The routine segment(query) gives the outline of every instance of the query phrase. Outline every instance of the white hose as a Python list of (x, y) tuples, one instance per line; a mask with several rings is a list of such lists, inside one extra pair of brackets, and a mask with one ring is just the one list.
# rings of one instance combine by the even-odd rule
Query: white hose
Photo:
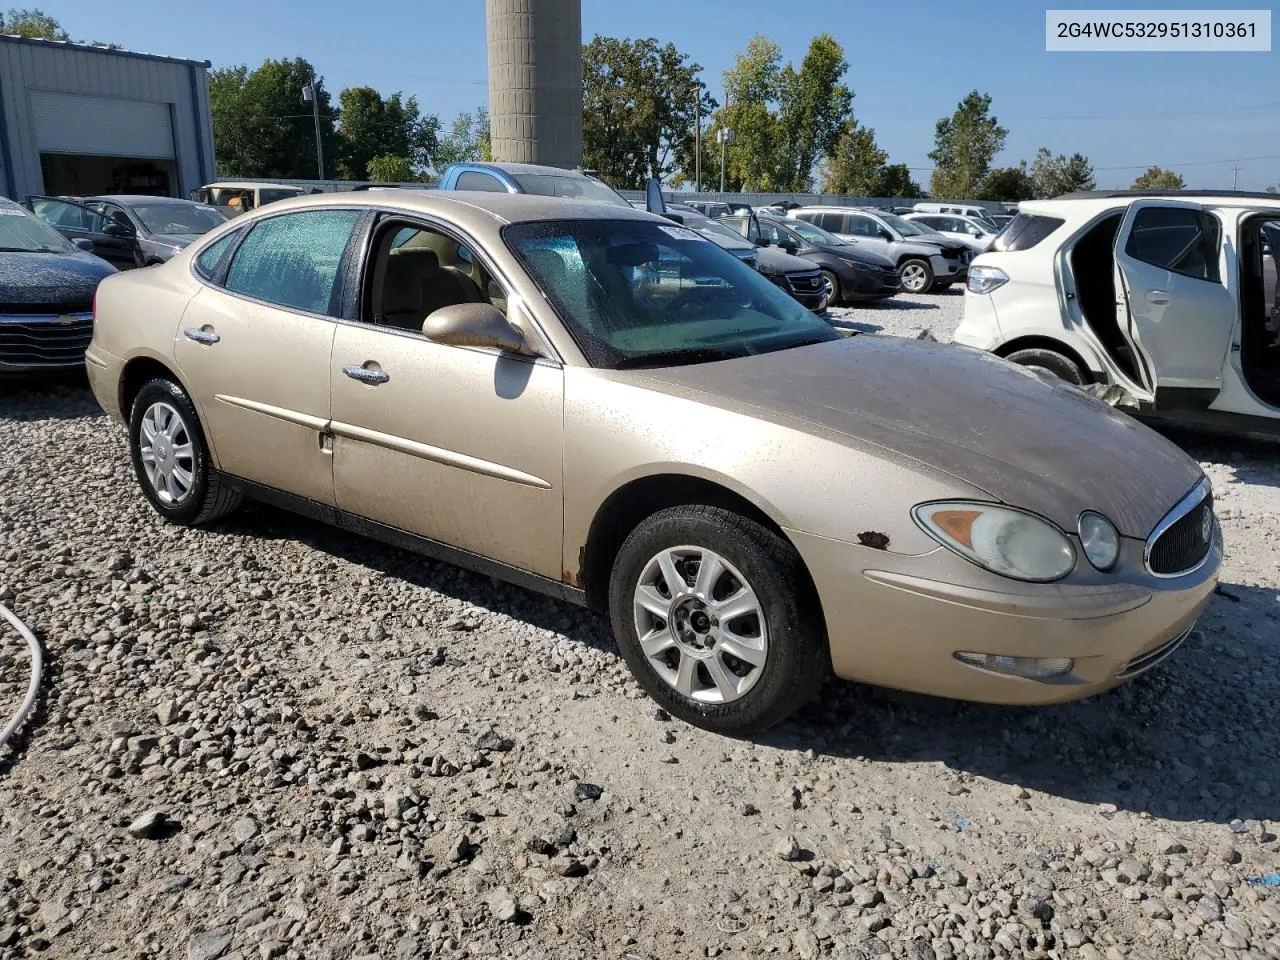
[(0, 749), (23, 723), (34, 707), (37, 699), (43, 668), (43, 656), (38, 640), (26, 624), (4, 605), (0, 603), (0, 615), (10, 623), (27, 642), (30, 648), (32, 663), (32, 672), (28, 691), (17, 712), (10, 722), (0, 732)]

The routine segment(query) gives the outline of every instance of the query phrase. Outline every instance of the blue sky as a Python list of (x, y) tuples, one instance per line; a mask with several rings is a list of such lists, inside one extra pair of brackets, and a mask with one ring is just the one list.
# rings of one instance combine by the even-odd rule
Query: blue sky
[[(872, 126), (892, 162), (906, 162), (926, 182), (935, 123), (973, 87), (993, 95), (993, 111), (1010, 131), (999, 165), (1030, 159), (1041, 145), (1058, 152), (1083, 151), (1093, 163), (1100, 187), (1125, 186), (1150, 163), (1174, 167), (1192, 187), (1230, 188), (1236, 160), (1241, 190), (1280, 182), (1280, 53), (1049, 53), (1044, 50), (1044, 4), (1010, 0), (927, 2), (923, 0), (809, 0), (792, 6), (773, 0), (582, 0), (584, 39), (596, 34), (670, 40), (704, 68), (704, 79), (719, 98), (721, 73), (755, 33), (763, 33), (782, 44), (784, 58), (800, 62), (813, 35), (826, 30), (842, 43), (851, 66), (845, 81), (855, 93), (854, 110), (861, 123)], [(112, 41), (131, 49), (213, 61), (215, 66), (301, 55), (317, 65), (330, 91), (365, 83), (388, 93), (403, 89), (446, 123), (458, 112), (487, 102), (483, 0), (308, 0), (224, 0), (181, 16), (172, 0), (30, 0), (58, 18), (73, 37)], [(1161, 8), (1214, 8), (1211, 0), (1188, 3), (1165, 0)], [(1098, 8), (1057, 0), (1054, 8)]]

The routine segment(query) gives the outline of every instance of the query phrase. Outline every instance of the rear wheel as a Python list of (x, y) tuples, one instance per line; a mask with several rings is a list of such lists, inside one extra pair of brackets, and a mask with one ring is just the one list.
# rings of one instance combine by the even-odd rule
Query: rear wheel
[(910, 293), (922, 293), (928, 291), (934, 283), (933, 269), (927, 260), (913, 258), (904, 261), (900, 264), (901, 288)]
[(829, 656), (816, 601), (798, 555), (786, 541), (764, 526), (724, 509), (707, 506), (681, 506), (663, 510), (642, 522), (625, 541), (615, 561), (610, 587), (610, 616), (622, 655), (641, 686), (670, 713), (693, 724), (722, 734), (745, 734), (772, 726), (796, 710), (817, 691), (829, 668)]
[(130, 451), (137, 479), (144, 495), (160, 515), (172, 523), (194, 525), (214, 520), (234, 510), (240, 503), (241, 495), (227, 486), (211, 465), (207, 445), (194, 407), (180, 384), (166, 378), (156, 378), (144, 384), (132, 403), (129, 427)]
[(1087, 380), (1085, 373), (1078, 364), (1067, 356), (1047, 348), (1029, 348), (1012, 352), (1004, 358), (1009, 361), (1042, 372), (1048, 373), (1071, 384), (1078, 386), (1085, 384)]

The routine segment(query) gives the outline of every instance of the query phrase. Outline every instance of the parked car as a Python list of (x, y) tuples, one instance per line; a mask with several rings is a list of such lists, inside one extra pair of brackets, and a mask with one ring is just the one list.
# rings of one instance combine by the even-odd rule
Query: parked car
[(1082, 386), (1142, 414), (1230, 429), (1280, 433), (1280, 350), (1274, 262), (1271, 252), (1280, 236), (1280, 199), (1268, 194), (1185, 192), (1174, 194), (1104, 192), (1020, 204), (1020, 214), (972, 266), (957, 340)]
[(994, 226), (989, 219), (989, 215), (985, 207), (954, 203), (918, 202), (912, 205), (911, 212), (916, 213), (957, 215), (987, 221), (989, 226)]
[(788, 217), (814, 224), (846, 241), (854, 242), (863, 248), (886, 256), (899, 270), (902, 289), (910, 293), (940, 291), (965, 279), (973, 252), (959, 242), (934, 234), (926, 228), (890, 213), (864, 208), (828, 207), (805, 207), (790, 211)]
[(940, 214), (915, 213), (904, 216), (906, 220), (917, 223), (944, 237), (960, 241), (976, 254), (984, 252), (990, 248), (992, 242), (999, 231), (998, 227), (986, 220), (955, 214)]
[(443, 172), (437, 190), (442, 191), (466, 190), (471, 191), (520, 193), (602, 202), (618, 206), (630, 206), (629, 202), (601, 180), (582, 171), (530, 164), (512, 163), (466, 162), (449, 165)]
[(830, 299), (822, 283), (822, 276), (814, 262), (778, 249), (771, 249), (750, 241), (720, 220), (713, 220), (682, 204), (669, 204), (667, 210), (680, 215), (681, 223), (754, 267), (768, 279), (810, 310), (820, 312), (826, 309)]
[(223, 225), (158, 267), (110, 277), (101, 285), (87, 367), (96, 399), (122, 422), (141, 493), (165, 520), (190, 526), (228, 514), (246, 494), (609, 614), (621, 652), (641, 685), (673, 715), (725, 734), (759, 729), (787, 716), (818, 689), (826, 674), (964, 699), (1033, 704), (1088, 697), (1146, 671), (1175, 651), (1213, 594), (1223, 547), (1200, 465), (1150, 429), (1077, 391), (976, 351), (900, 338), (844, 337), (740, 261), (686, 228), (626, 206), (507, 194), (338, 194), (281, 202)]
[(759, 240), (800, 257), (818, 266), (821, 272), (826, 303), (837, 305), (850, 302), (878, 301), (894, 295), (901, 290), (900, 276), (894, 264), (887, 257), (847, 242), (806, 221), (760, 216), (755, 218), (727, 217), (724, 222), (754, 242)]
[(681, 202), (686, 206), (695, 210), (699, 213), (713, 219), (725, 216), (731, 215), (734, 211), (726, 201), (705, 201), (687, 200)]
[(190, 195), (192, 201), (217, 207), (232, 217), (280, 200), (308, 195), (309, 191), (303, 187), (267, 182), (243, 181), (221, 181), (195, 189)]
[[(127, 269), (142, 266), (144, 262), (140, 241), (131, 225), (117, 223), (78, 199), (34, 195), (26, 198), (23, 205), (51, 226), (66, 238), (110, 263), (118, 269)], [(88, 245), (82, 245), (79, 241), (86, 241)]]
[(1001, 230), (1016, 217), (1016, 213), (1007, 213), (1005, 214), (991, 214), (988, 219), (1000, 230)]
[(229, 218), (217, 208), (183, 199), (151, 196), (112, 195), (83, 198), (84, 204), (115, 222), (133, 230), (139, 244), (144, 265), (160, 264), (203, 234), (225, 222)]
[(86, 239), (70, 242), (43, 220), (13, 201), (0, 197), (0, 376), (84, 371), (84, 352), (92, 334), (94, 294), (101, 279), (116, 272), (109, 263), (87, 251), (92, 242)]

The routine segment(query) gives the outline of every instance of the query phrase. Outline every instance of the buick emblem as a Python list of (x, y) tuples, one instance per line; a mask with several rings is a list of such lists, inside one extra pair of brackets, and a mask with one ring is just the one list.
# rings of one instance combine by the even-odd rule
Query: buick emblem
[(1211, 537), (1212, 531), (1213, 517), (1211, 508), (1205, 506), (1202, 510), (1200, 529), (1202, 541), (1208, 543)]

